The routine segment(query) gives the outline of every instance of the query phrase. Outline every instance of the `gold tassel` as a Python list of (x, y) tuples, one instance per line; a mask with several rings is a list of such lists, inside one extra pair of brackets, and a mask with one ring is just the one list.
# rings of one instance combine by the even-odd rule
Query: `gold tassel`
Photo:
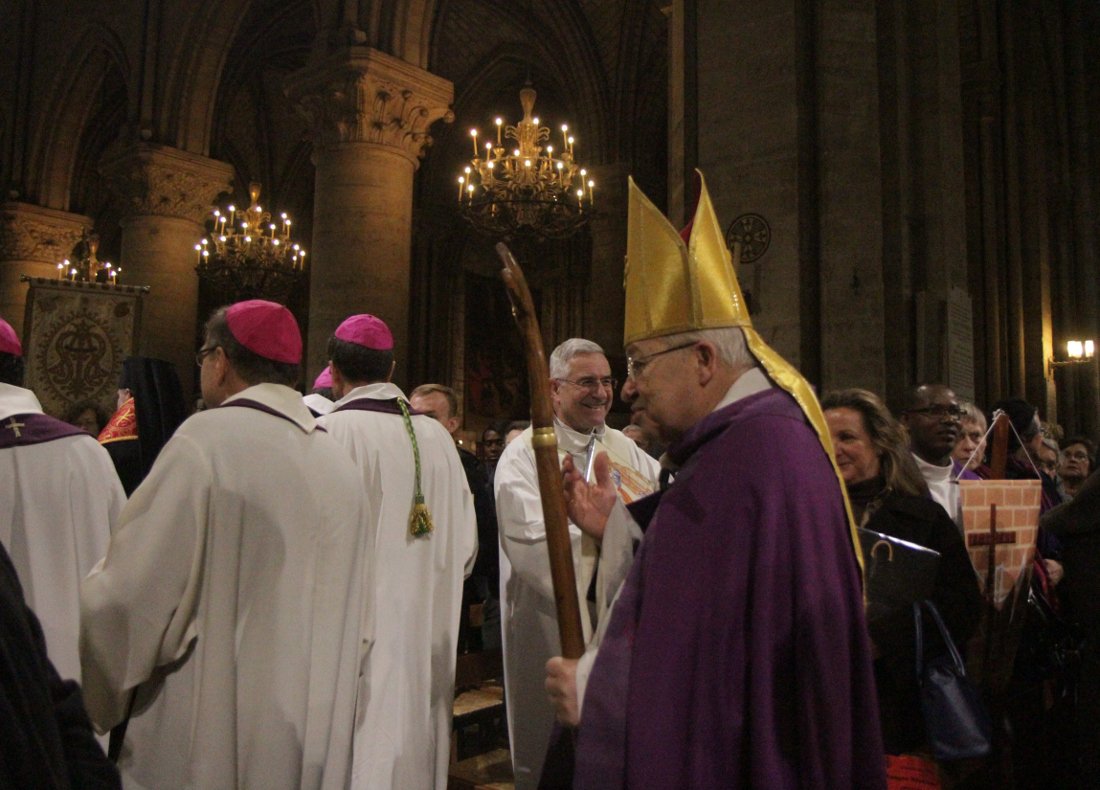
[(431, 534), (434, 530), (434, 526), (430, 512), (421, 495), (416, 500), (410, 519), (410, 530), (413, 537), (420, 537)]

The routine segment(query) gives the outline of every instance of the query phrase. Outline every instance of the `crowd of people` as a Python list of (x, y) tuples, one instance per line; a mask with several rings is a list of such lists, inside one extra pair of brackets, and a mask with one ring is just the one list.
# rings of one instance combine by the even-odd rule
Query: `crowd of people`
[[(481, 433), (476, 456), (461, 444), (459, 399), (451, 387), (429, 382), (406, 393), (392, 382), (395, 343), (386, 323), (369, 314), (352, 315), (332, 330), (325, 367), (305, 397), (299, 391), (303, 340), (293, 315), (281, 305), (255, 299), (220, 308), (207, 322), (197, 356), (203, 409), (190, 416), (171, 365), (136, 357), (123, 365), (117, 409), (108, 421), (85, 401), (55, 420), (23, 385), (22, 345), (10, 325), (0, 320), (0, 593), (5, 601), (0, 626), (0, 784), (31, 788), (446, 788), (456, 659), (461, 650), (502, 648), (509, 741), (516, 788), (885, 787), (914, 770), (926, 787), (1085, 786), (1100, 779), (1099, 573), (1100, 489), (1095, 446), (1087, 437), (1064, 438), (1022, 399), (1000, 400), (986, 412), (936, 382), (915, 387), (893, 413), (876, 393), (850, 388), (821, 396), (753, 330), (705, 185), (692, 223), (681, 237), (631, 181), (624, 343), (628, 363), (621, 389), (601, 346), (573, 337), (554, 348), (547, 367), (553, 426), (493, 423)], [(1041, 481), (1042, 513), (1029, 610), (1009, 696), (998, 713), (1003, 758), (947, 765), (931, 756), (915, 664), (955, 645), (964, 651), (983, 618), (983, 594), (964, 542), (958, 480), (989, 478), (990, 418), (1002, 412), (1011, 420), (1007, 477)], [(939, 559), (927, 596), (947, 626), (918, 642), (912, 608), (867, 609), (860, 529), (933, 550)], [(554, 589), (535, 456), (547, 447), (561, 460), (576, 584), (573, 590)], [(586, 652), (579, 658), (560, 657), (555, 601), (566, 593), (578, 597)], [(631, 411), (623, 431), (606, 424), (617, 394)]]

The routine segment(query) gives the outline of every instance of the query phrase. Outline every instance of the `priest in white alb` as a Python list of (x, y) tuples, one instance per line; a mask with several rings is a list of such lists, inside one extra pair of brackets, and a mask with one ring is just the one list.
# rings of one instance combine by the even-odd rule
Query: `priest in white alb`
[(203, 397), (208, 407), (180, 426), (124, 509), (106, 558), (81, 585), (81, 651), (88, 711), (100, 731), (130, 718), (119, 763), (127, 789), (181, 788), (345, 788), (349, 779), (365, 573), (367, 507), (360, 480), (344, 450), (322, 431), (294, 388), (300, 375), (301, 335), (292, 314), (282, 305), (254, 299), (217, 310), (208, 323), (198, 356)]
[(0, 318), (0, 541), (11, 555), (28, 603), (42, 624), (50, 658), (62, 677), (81, 681), (78, 647), (79, 633), (79, 586), (82, 578), (106, 552), (111, 533), (126, 498), (109, 455), (88, 432), (45, 414), (34, 392), (22, 387), (23, 373), (22, 345), (11, 326)]
[(368, 495), (374, 535), (368, 550), (375, 569), (364, 629), (364, 679), (356, 728), (353, 788), (410, 788), (443, 790), (447, 787), (457, 641), (463, 580), (470, 574), (477, 552), (476, 520), (472, 496), (453, 440), (445, 428), (434, 418), (412, 412), (404, 392), (390, 381), (394, 367), (393, 336), (384, 322), (376, 317), (364, 314), (350, 316), (337, 328), (328, 346), (334, 395), (338, 397), (334, 410), (320, 420), (331, 436), (349, 450)]
[[(508, 444), (498, 462), (494, 482), (501, 547), (500, 578), (505, 678), (509, 730), (516, 789), (537, 788), (555, 717), (545, 692), (546, 662), (561, 652), (531, 430), (529, 426), (516, 440)], [(583, 470), (598, 452), (607, 452), (618, 493), (628, 503), (656, 490), (660, 466), (630, 438), (605, 424), (617, 386), (602, 348), (592, 341), (572, 337), (553, 350), (548, 364), (559, 457), (572, 456), (577, 467)], [(602, 555), (610, 546), (600, 547), (574, 525), (569, 526), (585, 638), (588, 642), (599, 617), (609, 608), (617, 588), (629, 570), (631, 542), (620, 542), (626, 557)]]

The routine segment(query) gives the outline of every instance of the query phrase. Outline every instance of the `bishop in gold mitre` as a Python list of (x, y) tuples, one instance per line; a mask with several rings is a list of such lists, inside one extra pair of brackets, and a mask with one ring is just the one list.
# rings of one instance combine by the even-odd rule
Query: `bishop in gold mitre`
[(574, 709), (568, 663), (551, 660), (549, 688), (561, 714), (580, 708), (574, 787), (606, 789), (628, 787), (886, 787), (870, 645), (864, 620), (859, 561), (843, 486), (832, 459), (831, 443), (813, 391), (797, 371), (764, 343), (753, 328), (701, 173), (699, 203), (688, 231), (682, 237), (631, 181), (630, 185), (625, 330), (628, 376), (622, 395), (637, 417), (652, 422), (670, 446), (661, 464), (675, 474), (670, 487), (627, 507), (615, 500), (600, 464), (595, 486), (570, 473), (566, 485), (571, 517), (583, 530), (603, 533), (605, 549), (618, 533), (645, 532), (584, 685), (588, 655), (580, 663)]

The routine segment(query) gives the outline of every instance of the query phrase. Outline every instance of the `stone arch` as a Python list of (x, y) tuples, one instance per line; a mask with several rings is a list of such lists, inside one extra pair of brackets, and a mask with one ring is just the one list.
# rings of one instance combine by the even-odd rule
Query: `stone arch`
[(71, 198), (70, 190), (76, 163), (81, 151), (81, 142), (99, 109), (97, 99), (105, 82), (123, 83), (128, 107), (134, 104), (133, 87), (126, 77), (131, 71), (124, 47), (114, 32), (99, 23), (90, 26), (71, 52), (70, 56), (57, 72), (58, 76), (42, 106), (59, 109), (56, 113), (43, 114), (38, 120), (32, 139), (30, 192), (42, 206), (69, 211)]
[(230, 49), (252, 4), (251, 0), (206, 0), (197, 4), (186, 31), (180, 36), (169, 60), (172, 64), (165, 82), (164, 98), (158, 111), (157, 124), (165, 142), (186, 151), (208, 156), (219, 85)]

